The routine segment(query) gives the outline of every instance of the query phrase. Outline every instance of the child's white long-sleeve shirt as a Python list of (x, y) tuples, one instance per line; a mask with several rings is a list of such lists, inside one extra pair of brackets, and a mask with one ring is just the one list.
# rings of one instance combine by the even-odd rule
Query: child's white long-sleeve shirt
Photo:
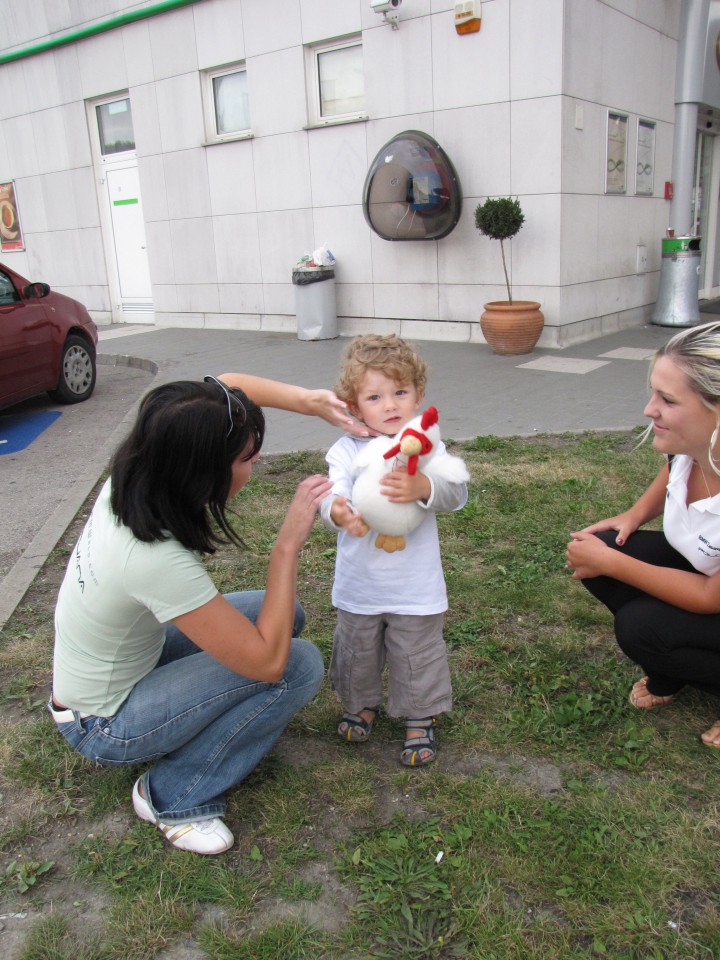
[[(431, 494), (424, 506), (427, 515), (420, 525), (406, 536), (406, 549), (390, 554), (375, 546), (376, 535), (372, 531), (362, 538), (354, 537), (336, 526), (329, 517), (333, 498), (341, 495), (350, 501), (354, 477), (350, 468), (357, 454), (367, 440), (346, 436), (335, 443), (326, 456), (334, 491), (321, 503), (320, 514), (325, 525), (338, 533), (337, 553), (332, 598), (333, 605), (337, 608), (360, 614), (393, 613), (411, 615), (428, 615), (445, 611), (448, 605), (446, 587), (442, 568), (436, 518), (436, 512), (449, 512), (462, 508), (467, 500), (467, 488), (465, 483), (454, 483), (431, 477)], [(445, 445), (441, 443), (435, 458), (447, 456)]]

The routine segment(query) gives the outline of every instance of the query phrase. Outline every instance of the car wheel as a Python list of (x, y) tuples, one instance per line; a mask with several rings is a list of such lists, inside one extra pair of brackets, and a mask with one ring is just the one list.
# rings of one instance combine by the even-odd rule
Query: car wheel
[(69, 335), (63, 347), (58, 383), (56, 388), (49, 392), (52, 399), (59, 403), (72, 404), (86, 400), (93, 392), (96, 379), (96, 363), (94, 351), (83, 337), (76, 335)]

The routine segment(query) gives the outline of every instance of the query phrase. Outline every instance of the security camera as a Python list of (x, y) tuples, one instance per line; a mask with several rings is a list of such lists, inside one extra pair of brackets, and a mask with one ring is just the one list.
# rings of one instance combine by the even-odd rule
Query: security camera
[(384, 14), (395, 10), (400, 7), (402, 0), (371, 0), (370, 5), (372, 10), (377, 13), (382, 13)]
[(370, 0), (371, 9), (377, 13), (381, 13), (386, 23), (390, 23), (393, 30), (397, 30), (399, 25), (399, 16), (398, 11), (401, 4), (402, 0)]

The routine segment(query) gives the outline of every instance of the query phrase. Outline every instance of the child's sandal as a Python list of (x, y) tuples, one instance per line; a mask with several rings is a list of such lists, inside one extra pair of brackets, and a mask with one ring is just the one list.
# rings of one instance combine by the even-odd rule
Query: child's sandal
[(371, 720), (365, 720), (362, 716), (349, 713), (345, 713), (342, 717), (337, 729), (338, 735), (344, 740), (348, 742), (363, 742), (367, 740), (371, 733), (374, 722), (379, 712), (380, 706), (370, 708), (363, 708), (364, 711), (373, 713)]
[(406, 732), (412, 730), (425, 730), (425, 735), (418, 737), (409, 737), (405, 740), (400, 758), (401, 763), (406, 766), (419, 766), (428, 764), (436, 759), (437, 749), (434, 732), (435, 719), (431, 717), (420, 719), (406, 720)]

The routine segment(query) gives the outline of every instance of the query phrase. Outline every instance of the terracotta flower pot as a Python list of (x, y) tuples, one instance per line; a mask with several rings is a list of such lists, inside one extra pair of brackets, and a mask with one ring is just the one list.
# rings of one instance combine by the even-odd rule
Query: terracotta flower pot
[(532, 351), (540, 336), (544, 325), (544, 318), (538, 302), (530, 301), (493, 301), (485, 304), (480, 320), (483, 335), (494, 353), (502, 355), (526, 354)]

